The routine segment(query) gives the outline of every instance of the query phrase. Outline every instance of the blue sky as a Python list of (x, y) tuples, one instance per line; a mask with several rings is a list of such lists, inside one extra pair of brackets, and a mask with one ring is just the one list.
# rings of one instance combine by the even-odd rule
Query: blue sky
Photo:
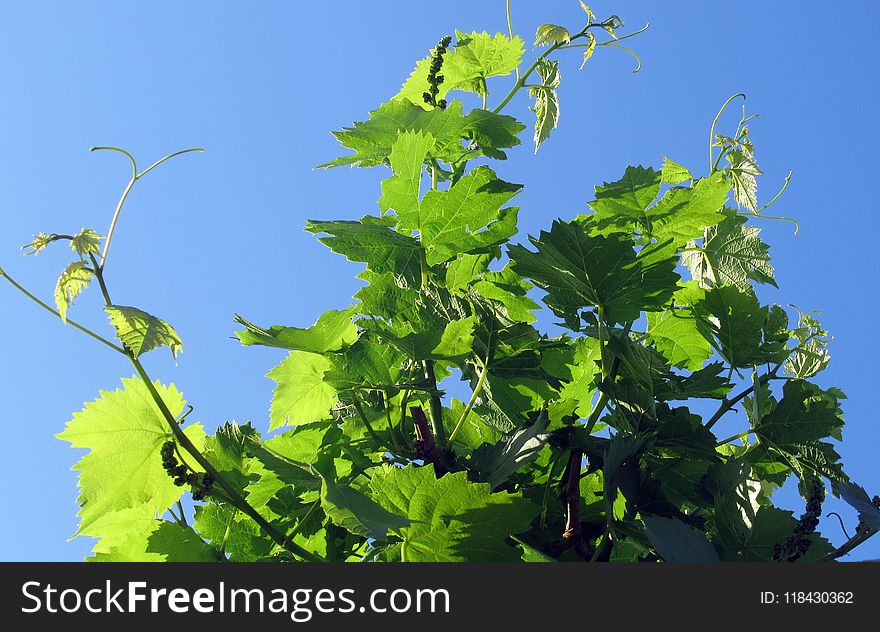
[[(356, 266), (333, 254), (301, 229), (306, 218), (351, 219), (375, 210), (382, 170), (312, 170), (339, 153), (330, 131), (360, 119), (394, 93), (413, 66), (441, 36), (459, 30), (506, 30), (503, 1), (379, 2), (5, 2), (0, 5), (0, 67), (5, 89), (0, 104), (0, 266), (48, 301), (67, 254), (63, 248), (24, 260), (17, 251), (36, 231), (72, 232), (90, 226), (103, 234), (130, 169), (124, 158), (110, 153), (87, 153), (91, 145), (120, 145), (146, 165), (173, 150), (202, 145), (207, 152), (178, 158), (141, 180), (129, 200), (106, 272), (116, 301), (139, 306), (172, 322), (185, 342), (176, 366), (167, 353), (151, 353), (144, 362), (155, 377), (177, 384), (209, 428), (229, 418), (267, 427), (271, 382), (263, 376), (280, 356), (271, 350), (243, 349), (231, 339), (236, 311), (259, 323), (309, 325), (324, 309), (345, 307), (356, 288)], [(633, 60), (617, 50), (602, 49), (581, 73), (575, 55), (563, 62), (560, 127), (536, 156), (526, 143), (496, 168), (503, 179), (527, 185), (519, 198), (521, 230), (531, 233), (584, 211), (595, 184), (619, 178), (628, 163), (658, 166), (664, 154), (703, 174), (708, 126), (721, 103), (734, 92), (747, 92), (759, 162), (765, 172), (759, 193), (768, 200), (791, 168), (795, 178), (773, 213), (797, 217), (803, 229), (795, 238), (789, 223), (763, 222), (781, 290), (761, 293), (763, 300), (818, 310), (834, 337), (831, 366), (818, 381), (847, 391), (845, 440), (840, 449), (852, 478), (878, 494), (876, 383), (871, 366), (880, 353), (880, 341), (870, 333), (877, 310), (878, 230), (874, 141), (878, 136), (878, 82), (872, 64), (880, 55), (876, 34), (880, 5), (862, 1), (836, 2), (831, 15), (820, 2), (592, 2), (599, 17), (618, 12), (629, 27), (653, 26), (631, 43), (644, 60), (642, 72), (631, 74)], [(0, 526), (0, 560), (80, 560), (92, 546), (86, 537), (66, 542), (76, 524), (75, 452), (53, 436), (81, 405), (133, 373), (124, 360), (48, 316), (5, 285), (0, 288), (0, 392), (4, 400), (6, 518)], [(541, 22), (578, 25), (583, 17), (575, 0), (535, 3), (513, 0), (514, 29), (528, 40)], [(97, 291), (80, 299), (71, 315), (101, 331), (108, 330)], [(789, 488), (779, 495), (782, 505), (799, 513), (803, 506)], [(531, 122), (526, 101), (521, 98), (505, 111)], [(880, 557), (880, 537), (853, 558)], [(511, 79), (496, 80), (490, 104), (506, 92)], [(826, 521), (822, 529), (836, 543), (843, 539), (839, 527)], [(852, 529), (854, 513), (830, 500), (827, 508), (839, 510)]]

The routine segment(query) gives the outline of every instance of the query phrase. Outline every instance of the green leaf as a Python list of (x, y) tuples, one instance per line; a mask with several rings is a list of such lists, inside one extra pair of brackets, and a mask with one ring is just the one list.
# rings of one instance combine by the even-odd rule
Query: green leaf
[(546, 432), (548, 424), (548, 416), (542, 415), (537, 421), (524, 424), (504, 437), (494, 445), (490, 446), (474, 455), (476, 461), (472, 469), (479, 470), (494, 491), (503, 484), (519, 469), (535, 461), (541, 451), (547, 443), (550, 435)]
[[(388, 221), (372, 217), (366, 216), (357, 221), (325, 221), (307, 220), (306, 231), (316, 234), (324, 233), (330, 236), (318, 238), (321, 242), (335, 252), (343, 255), (350, 261), (366, 263), (368, 268), (377, 273), (390, 273), (402, 277), (409, 286), (418, 287), (421, 276), (421, 259), (422, 247), (416, 239), (400, 233), (388, 226)], [(418, 212), (418, 201), (416, 200), (416, 212)]]
[(572, 41), (569, 31), (564, 27), (552, 24), (545, 24), (538, 27), (534, 44), (536, 46), (547, 46), (555, 44), (558, 45), (568, 44)]
[(521, 278), (508, 264), (502, 270), (497, 272), (491, 271), (484, 273), (482, 279), (473, 284), (473, 288), (483, 297), (497, 301), (503, 305), (507, 317), (516, 321), (526, 323), (534, 322), (537, 318), (532, 312), (539, 309), (539, 305), (525, 294), (533, 287)]
[(845, 482), (840, 482), (834, 484), (834, 490), (837, 495), (858, 511), (860, 520), (870, 528), (876, 530), (880, 530), (880, 508), (874, 505), (867, 493), (863, 488), (853, 483)]
[(82, 260), (89, 255), (97, 255), (100, 251), (99, 245), (102, 237), (93, 230), (88, 228), (83, 228), (78, 234), (74, 235), (70, 242), (71, 250), (75, 251)]
[(720, 561), (718, 554), (712, 545), (703, 534), (699, 533), (677, 518), (667, 518), (659, 516), (643, 516), (642, 519), (645, 524), (649, 540), (659, 555), (667, 562), (687, 562), (716, 563)]
[[(746, 538), (740, 544), (738, 560), (746, 562), (773, 562), (773, 551), (775, 546), (785, 541), (793, 532), (797, 524), (791, 512), (783, 510), (770, 506), (763, 506), (758, 510), (751, 528)], [(811, 546), (803, 561), (811, 561), (822, 557), (834, 549), (829, 543), (816, 533), (809, 535)]]
[(100, 562), (216, 562), (220, 559), (216, 550), (205, 542), (189, 527), (156, 518), (153, 510), (145, 506), (137, 506), (103, 515), (87, 528), (82, 530), (82, 534), (100, 538), (93, 548), (94, 555), (86, 560)]
[(235, 333), (243, 346), (260, 345), (321, 354), (333, 351), (339, 351), (353, 344), (358, 339), (358, 328), (352, 321), (354, 314), (352, 309), (346, 310), (330, 310), (322, 314), (312, 326), (305, 328), (274, 326), (264, 329), (236, 315), (235, 322), (244, 326), (246, 330)]
[(530, 88), (530, 96), (536, 100), (531, 108), (535, 112), (536, 118), (534, 138), (536, 154), (541, 145), (558, 125), (560, 110), (557, 89), (561, 81), (561, 76), (558, 61), (543, 59), (536, 65), (536, 70), (541, 80), (541, 87)]
[(689, 180), (694, 180), (688, 169), (664, 156), (661, 172), (661, 182), (667, 184), (676, 185)]
[(371, 483), (374, 499), (388, 510), (409, 517), (410, 526), (396, 530), (402, 540), (401, 555), (402, 561), (415, 562), (442, 561), (518, 561), (520, 557), (518, 550), (507, 543), (508, 536), (526, 531), (541, 509), (516, 494), (490, 492), (490, 484), (469, 482), (465, 472), (450, 473), (437, 480), (432, 467), (412, 467), (398, 468), (387, 466), (374, 474)]
[(693, 278), (699, 282), (701, 287), (713, 287), (719, 285), (735, 285), (745, 290), (750, 287), (750, 279), (776, 286), (767, 246), (758, 236), (760, 229), (747, 226), (745, 217), (730, 215), (716, 226), (707, 229), (704, 242), (701, 248), (697, 249), (696, 242), (688, 244), (689, 251), (685, 252), (682, 258), (683, 262), (689, 269)]
[(589, 60), (590, 60), (594, 53), (597, 45), (597, 41), (592, 33), (588, 32), (586, 35), (587, 39), (587, 43), (584, 49), (581, 66), (579, 68), (580, 71)]
[(377, 331), (378, 335), (389, 342), (408, 358), (416, 360), (437, 359), (459, 359), (471, 354), (473, 343), (473, 333), (476, 320), (473, 316), (447, 323), (443, 330), (437, 329), (428, 329), (399, 336), (387, 331)]
[(328, 517), (336, 524), (357, 535), (377, 540), (386, 540), (389, 531), (395, 531), (406, 528), (411, 522), (404, 517), (406, 513), (388, 511), (359, 491), (349, 486), (338, 484), (325, 477), (322, 482), (321, 495), (321, 505)]
[(516, 207), (501, 208), (522, 189), (521, 185), (511, 184), (497, 179), (493, 171), (486, 166), (476, 168), (447, 190), (430, 190), (424, 197), (419, 212), (419, 224), (400, 223), (403, 228), (420, 230), (422, 246), (427, 250), (427, 264), (434, 265), (453, 259), (462, 253), (479, 251), (507, 240), (516, 230)]
[(301, 351), (293, 351), (277, 366), (270, 371), (267, 376), (276, 382), (270, 410), (270, 430), (274, 430), (284, 425), (295, 425), (330, 419), (330, 410), (338, 401), (337, 391), (324, 378), (324, 374), (333, 367), (332, 361), (318, 354)]
[[(781, 361), (776, 358), (779, 351), (776, 347), (776, 340), (771, 336), (768, 327), (775, 329), (777, 313), (773, 310), (761, 306), (752, 290), (742, 291), (735, 286), (718, 286), (706, 292), (703, 297), (694, 302), (699, 318), (697, 325), (707, 339), (715, 342), (717, 352), (731, 365), (740, 368), (747, 368), (773, 360)], [(788, 354), (782, 349), (783, 357)]]
[(177, 333), (168, 323), (137, 308), (118, 305), (110, 305), (105, 308), (118, 338), (126, 349), (132, 352), (135, 358), (154, 349), (164, 346), (169, 347), (174, 358), (182, 349), (182, 343)]
[(659, 193), (661, 178), (661, 174), (650, 168), (639, 166), (628, 166), (622, 178), (616, 182), (608, 183), (595, 187), (595, 200), (590, 205), (600, 223), (609, 220), (614, 220), (616, 225), (620, 225), (617, 219), (621, 218), (628, 221), (644, 220), (645, 210), (656, 198)]
[(527, 544), (515, 536), (511, 538), (516, 541), (522, 552), (522, 561), (532, 563), (546, 563), (557, 562), (554, 558), (550, 557), (539, 550)]
[(734, 198), (739, 206), (755, 213), (758, 205), (757, 196), (757, 178), (762, 172), (755, 161), (754, 155), (751, 149), (751, 142), (729, 150), (726, 155), (729, 166), (724, 172), (730, 182), (734, 192)]
[[(399, 100), (386, 103), (370, 113), (370, 120), (363, 122), (356, 122), (351, 126), (333, 134), (344, 147), (354, 150), (354, 154), (336, 159), (318, 167), (325, 168), (347, 165), (370, 167), (389, 163), (393, 146), (397, 143), (402, 133), (417, 132), (435, 139), (429, 151), (433, 158), (450, 164), (476, 157), (482, 154), (501, 159), (506, 156), (502, 150), (521, 144), (518, 135), (525, 127), (512, 117), (476, 109), (463, 116), (462, 104), (456, 100), (450, 102), (446, 109), (437, 108), (428, 110), (407, 100)], [(462, 139), (471, 141), (467, 146), (463, 146)], [(418, 96), (420, 102), (424, 86)]]
[[(518, 37), (511, 38), (501, 33), (492, 36), (485, 32), (481, 33), (475, 32), (466, 34), (456, 30), (457, 42), (444, 56), (441, 71), (444, 81), (439, 87), (438, 99), (443, 98), (452, 90), (462, 90), (483, 94), (483, 85), (486, 78), (508, 75), (517, 68), (524, 53), (524, 41)], [(431, 106), (424, 104), (422, 96), (428, 85), (427, 79), (432, 56), (430, 55), (417, 63), (416, 67), (393, 100), (405, 99), (426, 109)]]
[(393, 210), (398, 217), (417, 216), (421, 191), (421, 179), (425, 160), (435, 143), (435, 139), (431, 134), (418, 131), (403, 131), (393, 144), (389, 156), (390, 165), (394, 175), (382, 182), (382, 195), (378, 202), (384, 216), (389, 210)]
[(194, 527), (201, 536), (228, 554), (229, 560), (235, 562), (251, 562), (258, 561), (267, 557), (275, 544), (268, 536), (264, 534), (256, 523), (233, 507), (225, 505), (210, 504), (196, 507)]
[(85, 290), (94, 276), (94, 272), (82, 261), (77, 261), (69, 264), (62, 273), (57, 282), (54, 294), (55, 302), (59, 313), (63, 321), (67, 321), (67, 312), (69, 307), (79, 294)]
[(546, 292), (545, 302), (554, 312), (565, 320), (566, 326), (578, 331), (581, 310), (590, 307), (603, 307), (608, 322), (624, 323), (637, 318), (641, 311), (658, 309), (669, 300), (678, 277), (674, 271), (675, 263), (673, 259), (651, 260), (649, 251), (644, 250), (637, 255), (630, 239), (623, 235), (592, 236), (589, 221), (565, 223), (557, 220), (553, 222), (550, 232), (541, 232), (539, 238), (529, 237), (538, 252), (532, 252), (519, 245), (511, 245), (508, 250), (516, 272), (529, 279)]
[(217, 428), (215, 434), (206, 438), (205, 443), (204, 455), (221, 476), (241, 494), (247, 486), (249, 473), (248, 464), (250, 458), (247, 452), (247, 446), (250, 438), (259, 436), (250, 424), (240, 425), (233, 421), (228, 422)]
[[(104, 514), (133, 507), (144, 507), (160, 515), (181, 497), (183, 489), (175, 485), (163, 467), (160, 452), (162, 445), (171, 439), (171, 430), (144, 383), (138, 378), (122, 379), (123, 390), (102, 391), (98, 399), (89, 403), (68, 422), (64, 431), (56, 436), (76, 447), (90, 450), (73, 468), (79, 471), (80, 534)], [(176, 417), (183, 413), (184, 402), (180, 393), (172, 386), (166, 387), (156, 382), (156, 389), (172, 415)], [(184, 430), (197, 449), (202, 450), (205, 436), (201, 424), (192, 424)]]
[(669, 190), (659, 202), (647, 211), (651, 235), (659, 242), (669, 242), (671, 247), (677, 249), (685, 245), (690, 241), (703, 235), (706, 228), (717, 224), (724, 219), (722, 211), (729, 192), (729, 186), (719, 173), (709, 177), (698, 180), (693, 187), (687, 188), (676, 187)]
[(830, 437), (839, 438), (844, 422), (839, 402), (833, 392), (823, 390), (814, 384), (801, 380), (788, 380), (783, 387), (783, 396), (774, 409), (756, 424), (754, 430), (759, 437), (779, 447), (784, 448), (803, 443), (808, 443)]
[(491, 256), (488, 254), (463, 254), (458, 258), (451, 261), (448, 266), (446, 272), (446, 286), (448, 290), (455, 292), (463, 290), (472, 283), (478, 280), (487, 271)]
[(711, 345), (701, 333), (695, 320), (686, 310), (672, 309), (665, 312), (648, 312), (647, 317), (647, 340), (655, 345), (656, 349), (669, 361), (670, 365), (694, 371), (700, 369), (712, 353)]

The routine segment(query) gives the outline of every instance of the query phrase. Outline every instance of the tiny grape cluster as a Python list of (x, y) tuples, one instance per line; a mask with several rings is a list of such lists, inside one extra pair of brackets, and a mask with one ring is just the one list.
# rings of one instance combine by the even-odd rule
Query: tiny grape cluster
[[(868, 527), (867, 523), (861, 518), (856, 528), (856, 533), (859, 534), (864, 532)], [(875, 508), (880, 509), (880, 496), (876, 495), (871, 499), (871, 503)]]
[(203, 500), (210, 491), (213, 485), (213, 478), (208, 474), (199, 474), (191, 472), (185, 465), (179, 463), (175, 455), (176, 446), (174, 441), (168, 441), (161, 447), (162, 464), (168, 474), (173, 480), (174, 484), (178, 486), (190, 485), (192, 489), (192, 495), (194, 500), (199, 501)]
[(787, 538), (783, 544), (775, 544), (773, 552), (773, 560), (794, 562), (806, 554), (811, 547), (812, 541), (810, 537), (815, 531), (818, 526), (825, 494), (825, 488), (821, 479), (816, 477), (811, 481), (810, 495), (807, 501), (805, 511), (799, 519), (792, 535)]
[(422, 94), (424, 101), (428, 104), (441, 109), (446, 109), (447, 103), (445, 99), (436, 100), (439, 93), (439, 86), (444, 82), (444, 76), (439, 74), (443, 63), (443, 58), (451, 42), (451, 36), (444, 36), (440, 41), (434, 51), (431, 60), (429, 73), (427, 79), (429, 86), (428, 91)]

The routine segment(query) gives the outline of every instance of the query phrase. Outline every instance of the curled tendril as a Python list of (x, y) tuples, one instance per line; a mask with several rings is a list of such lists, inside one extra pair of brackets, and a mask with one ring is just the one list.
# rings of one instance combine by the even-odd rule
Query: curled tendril
[(829, 517), (833, 516), (836, 517), (840, 524), (841, 529), (847, 539), (850, 539), (850, 536), (846, 529), (842, 517), (838, 513), (834, 512), (829, 512), (825, 517)]

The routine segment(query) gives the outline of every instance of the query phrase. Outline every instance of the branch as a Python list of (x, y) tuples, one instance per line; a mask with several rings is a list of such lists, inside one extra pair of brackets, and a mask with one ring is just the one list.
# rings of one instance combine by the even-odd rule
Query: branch
[(590, 561), (592, 553), (589, 545), (583, 538), (579, 514), (580, 492), (580, 476), (583, 452), (575, 449), (571, 451), (567, 472), (567, 480), (565, 488), (566, 522), (563, 538), (567, 541), (571, 542), (577, 554), (585, 560)]
[[(743, 399), (754, 392), (756, 386), (753, 384), (731, 399), (725, 397), (720, 406), (710, 419), (706, 423), (706, 429), (710, 429), (728, 412)], [(774, 378), (780, 367), (779, 365), (768, 373), (758, 378), (758, 383), (762, 386)]]
[(423, 409), (419, 406), (411, 406), (410, 410), (413, 420), (416, 438), (415, 443), (416, 456), (433, 465), (436, 477), (440, 478), (449, 471), (442, 454), (438, 449)]

